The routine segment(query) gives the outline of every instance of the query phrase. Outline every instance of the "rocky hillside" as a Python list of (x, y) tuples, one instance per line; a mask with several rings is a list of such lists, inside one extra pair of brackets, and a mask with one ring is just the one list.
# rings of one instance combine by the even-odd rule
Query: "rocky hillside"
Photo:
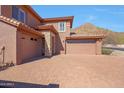
[(114, 32), (108, 29), (103, 28), (99, 27), (96, 26), (90, 23), (86, 23), (86, 24), (80, 26), (76, 28), (72, 29), (72, 32), (79, 33), (81, 34), (82, 32), (82, 34), (87, 33), (91, 34), (95, 32), (96, 33), (103, 33), (107, 35), (103, 42), (103, 44), (124, 44), (124, 32)]
[(98, 28), (94, 25), (90, 23), (87, 23), (85, 24), (73, 29), (72, 31), (79, 34), (86, 34), (84, 33), (89, 34), (97, 34), (98, 33), (99, 34), (104, 33), (103, 29), (100, 29)]

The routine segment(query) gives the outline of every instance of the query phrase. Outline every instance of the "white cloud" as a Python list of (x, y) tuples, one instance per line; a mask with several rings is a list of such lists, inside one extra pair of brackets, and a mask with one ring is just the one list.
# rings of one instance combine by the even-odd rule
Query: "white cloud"
[(94, 8), (94, 10), (100, 12), (104, 12), (108, 11), (108, 9), (100, 8)]
[(96, 19), (96, 17), (92, 15), (89, 15), (85, 18), (87, 18), (87, 21), (92, 21)]
[(118, 11), (108, 10), (110, 9), (98, 8), (94, 8), (95, 11), (99, 12), (103, 12), (115, 15), (124, 15), (124, 9), (118, 9)]
[(117, 12), (113, 11), (115, 12), (110, 12), (111, 14), (120, 15), (124, 15), (124, 11), (122, 11), (118, 12), (117, 10)]

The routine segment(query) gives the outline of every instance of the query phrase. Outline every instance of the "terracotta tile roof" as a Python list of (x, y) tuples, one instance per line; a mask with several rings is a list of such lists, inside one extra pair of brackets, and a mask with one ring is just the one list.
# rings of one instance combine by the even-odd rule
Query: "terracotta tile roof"
[(29, 12), (30, 11), (36, 18), (42, 22), (43, 20), (41, 16), (39, 16), (39, 14), (29, 5), (19, 5), (26, 8), (26, 10), (27, 8)]
[(67, 16), (65, 17), (58, 17), (50, 18), (46, 18), (42, 19), (46, 22), (53, 21), (58, 21), (69, 20), (73, 20), (74, 16)]
[(99, 36), (101, 35), (71, 35), (66, 37), (67, 41), (69, 39), (102, 39), (106, 37), (103, 35)]
[(56, 34), (58, 33), (56, 29), (55, 29), (53, 25), (41, 25), (35, 28), (40, 31), (51, 31)]
[(0, 16), (0, 21), (3, 21), (14, 26), (18, 26), (21, 22), (17, 21), (13, 19), (8, 18), (4, 16)]
[(71, 23), (71, 27), (72, 27), (74, 16), (68, 16), (64, 17), (60, 17), (50, 18), (45, 18), (44, 17), (43, 22), (47, 23), (52, 22), (65, 21), (70, 21)]
[(99, 32), (91, 33), (93, 32), (87, 32), (79, 33), (71, 32), (71, 35), (69, 36), (106, 36), (106, 34)]
[(21, 29), (26, 32), (34, 34), (39, 35), (41, 36), (42, 34), (36, 30), (21, 22), (14, 19), (8, 18), (4, 16), (0, 16), (0, 21), (2, 21), (13, 26), (17, 27), (17, 29)]

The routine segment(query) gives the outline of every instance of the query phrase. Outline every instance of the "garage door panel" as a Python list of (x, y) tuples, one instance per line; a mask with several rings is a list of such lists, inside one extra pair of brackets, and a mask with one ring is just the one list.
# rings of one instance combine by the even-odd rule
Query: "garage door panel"
[(89, 43), (95, 43), (97, 41), (93, 40), (67, 40), (67, 44), (68, 43), (72, 44), (70, 43), (74, 44), (78, 44), (77, 43), (79, 44), (82, 43), (80, 44), (85, 43), (91, 44)]
[(66, 53), (69, 54), (84, 54), (82, 55), (90, 54), (94, 54), (92, 55), (96, 54), (96, 50), (95, 52), (96, 48), (95, 50), (96, 41), (94, 40), (68, 40), (66, 44), (68, 44), (66, 46), (67, 48)]

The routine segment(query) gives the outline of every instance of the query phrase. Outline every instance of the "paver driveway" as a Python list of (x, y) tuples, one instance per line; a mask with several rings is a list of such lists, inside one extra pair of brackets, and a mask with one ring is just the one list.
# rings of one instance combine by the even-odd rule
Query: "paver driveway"
[(124, 56), (90, 56), (72, 55), (60, 55), (49, 58), (42, 59), (28, 63), (13, 67), (6, 70), (0, 72), (0, 80), (12, 80), (22, 82), (32, 83), (39, 84), (44, 84), (46, 85), (51, 83), (55, 84), (59, 84), (59, 87), (124, 87)]

